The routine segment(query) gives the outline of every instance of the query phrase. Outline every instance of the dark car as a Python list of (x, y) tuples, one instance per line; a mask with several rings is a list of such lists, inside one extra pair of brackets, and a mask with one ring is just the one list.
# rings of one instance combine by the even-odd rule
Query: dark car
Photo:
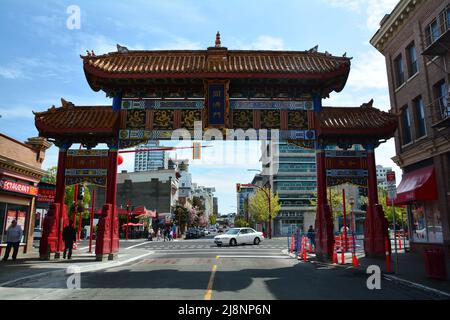
[(194, 228), (192, 229), (187, 230), (185, 238), (188, 239), (197, 239), (201, 237), (201, 234), (199, 230)]

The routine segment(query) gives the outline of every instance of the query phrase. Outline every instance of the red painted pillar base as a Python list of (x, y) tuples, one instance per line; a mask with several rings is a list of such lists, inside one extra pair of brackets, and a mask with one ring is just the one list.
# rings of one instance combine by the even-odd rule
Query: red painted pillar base
[(55, 258), (59, 258), (61, 253), (64, 249), (64, 244), (62, 238), (62, 232), (64, 227), (68, 224), (67, 215), (67, 209), (66, 205), (60, 206), (62, 205), (58, 203), (53, 203), (50, 207), (48, 212), (44, 220), (42, 236), (40, 241), (40, 245), (39, 250), (41, 260), (50, 260), (52, 252), (55, 254)]
[(316, 235), (315, 239), (316, 247), (316, 256), (319, 261), (331, 261), (333, 256), (334, 239), (333, 226), (331, 211), (328, 205), (317, 206), (317, 211), (315, 225)]
[[(388, 222), (384, 215), (384, 213), (381, 205), (376, 204), (372, 206), (368, 206), (367, 210), (364, 231), (364, 247), (365, 253), (367, 257), (384, 259), (386, 250), (385, 249), (385, 237), (388, 237)], [(391, 252), (390, 241), (388, 243), (389, 246), (388, 251)]]
[(102, 209), (102, 214), (98, 223), (97, 230), (97, 236), (95, 249), (96, 259), (98, 261), (102, 261), (106, 260), (111, 252), (111, 240), (112, 206), (111, 204), (105, 204)]
[(118, 215), (117, 208), (113, 208), (116, 210), (112, 211), (111, 222), (112, 220), (111, 227), (112, 227), (111, 234), (111, 251), (108, 258), (109, 260), (113, 260), (117, 258), (117, 255), (119, 251), (119, 220)]

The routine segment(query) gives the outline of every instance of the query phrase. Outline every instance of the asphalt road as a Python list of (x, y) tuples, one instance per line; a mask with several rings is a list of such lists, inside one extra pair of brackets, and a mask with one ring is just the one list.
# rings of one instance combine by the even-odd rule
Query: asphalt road
[[(281, 253), (287, 247), (286, 238), (266, 240), (258, 246), (250, 245), (231, 247), (217, 247), (213, 244), (212, 235), (201, 239), (166, 242), (133, 241), (121, 242), (121, 253), (130, 250), (138, 250), (146, 256), (121, 266), (98, 271), (82, 272), (80, 279), (81, 290), (67, 290), (67, 276), (63, 274), (20, 282), (13, 285), (0, 288), (0, 297), (20, 297), (34, 299), (138, 299), (215, 300), (244, 299), (248, 300), (297, 299), (432, 299), (436, 297), (422, 291), (397, 285), (386, 280), (381, 280), (381, 290), (368, 290), (366, 283), (368, 275), (354, 269), (300, 262)], [(80, 244), (79, 248), (87, 251), (87, 241)]]

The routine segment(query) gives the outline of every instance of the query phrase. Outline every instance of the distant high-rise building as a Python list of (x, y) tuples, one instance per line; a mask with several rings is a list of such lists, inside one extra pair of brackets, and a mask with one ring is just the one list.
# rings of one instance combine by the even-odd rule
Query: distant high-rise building
[[(162, 169), (167, 169), (168, 159), (167, 152), (163, 150), (157, 151), (144, 151), (135, 153), (135, 163), (134, 170), (135, 172), (150, 171), (154, 171)], [(135, 149), (139, 150), (148, 149), (152, 149), (160, 147), (159, 141), (149, 141), (145, 144), (140, 145)]]
[(386, 177), (386, 173), (393, 170), (392, 169), (391, 167), (384, 167), (380, 165), (377, 165), (376, 168), (377, 180), (378, 186), (384, 189), (387, 189)]
[[(315, 208), (311, 201), (315, 199), (316, 187), (316, 164), (315, 151), (299, 147), (295, 145), (284, 142), (279, 142), (278, 170), (274, 175), (270, 176), (269, 182), (273, 192), (279, 195), (281, 206), (281, 210), (273, 222), (273, 235), (277, 236), (282, 235), (286, 235), (293, 231), (298, 227), (305, 231), (310, 225), (315, 225)], [(270, 163), (271, 167), (275, 164)]]

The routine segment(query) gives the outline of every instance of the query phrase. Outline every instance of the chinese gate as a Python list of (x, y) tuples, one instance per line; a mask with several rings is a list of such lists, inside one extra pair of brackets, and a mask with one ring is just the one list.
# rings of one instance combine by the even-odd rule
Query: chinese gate
[[(197, 140), (202, 133), (211, 129), (224, 136), (234, 132), (233, 139), (260, 138), (263, 130), (278, 130), (279, 138), (297, 145), (316, 149), (317, 183), (317, 211), (316, 218), (317, 246), (316, 251), (320, 259), (330, 259), (333, 251), (333, 222), (327, 200), (326, 186), (348, 182), (369, 187), (364, 243), (366, 254), (373, 256), (384, 256), (384, 238), (387, 234), (387, 222), (378, 201), (374, 150), (382, 142), (392, 137), (397, 127), (397, 116), (373, 108), (373, 100), (358, 107), (324, 107), (321, 102), (333, 91), (340, 92), (344, 87), (350, 71), (350, 58), (333, 56), (328, 53), (319, 53), (316, 48), (306, 51), (248, 51), (230, 50), (221, 46), (220, 35), (217, 33), (215, 46), (206, 50), (188, 51), (131, 51), (118, 45), (118, 52), (99, 55), (89, 51), (82, 59), (87, 80), (93, 91), (103, 91), (113, 99), (112, 106), (77, 106), (62, 99), (62, 106), (35, 113), (35, 124), (41, 136), (52, 140), (59, 149), (56, 196), (45, 222), (40, 248), (41, 258), (48, 259), (53, 252), (57, 258), (62, 250), (61, 234), (63, 226), (67, 224), (67, 209), (64, 204), (64, 185), (87, 180), (106, 185), (107, 191), (99, 226), (96, 250), (97, 260), (113, 259), (119, 248), (116, 200), (117, 153), (119, 149), (132, 147), (148, 140), (170, 139), (174, 133)], [(80, 143), (89, 150), (101, 143), (106, 143), (110, 149), (103, 151), (85, 151), (84, 156), (91, 160), (77, 167), (69, 166), (70, 145)], [(356, 144), (364, 145), (364, 151), (329, 151), (326, 146), (336, 146), (347, 150)]]

